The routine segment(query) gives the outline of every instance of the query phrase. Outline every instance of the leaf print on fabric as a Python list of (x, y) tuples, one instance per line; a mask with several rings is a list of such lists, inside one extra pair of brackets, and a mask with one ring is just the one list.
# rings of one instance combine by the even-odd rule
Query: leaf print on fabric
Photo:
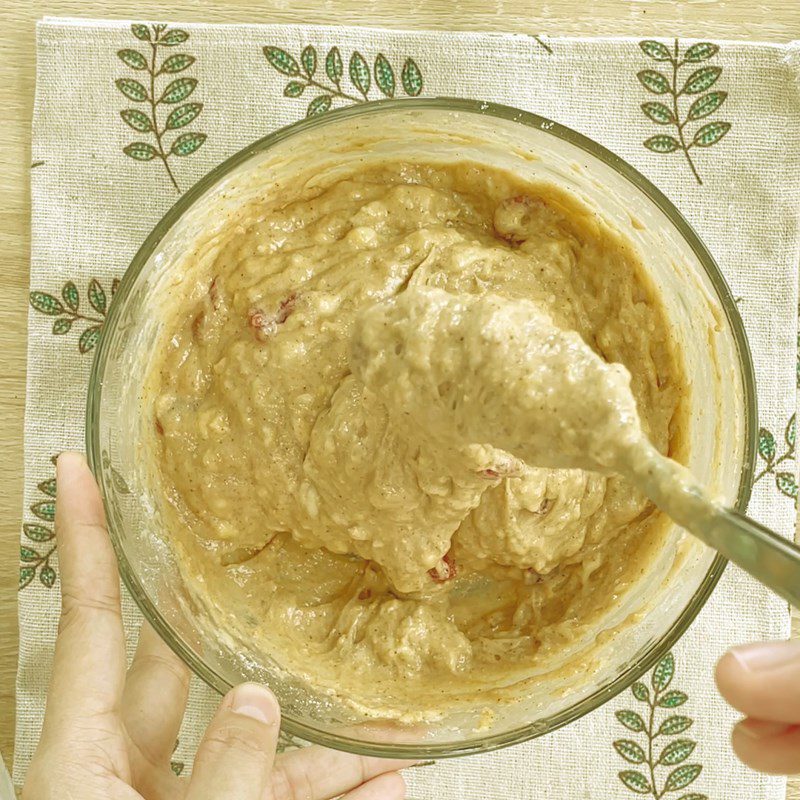
[[(373, 99), (396, 97), (401, 92), (410, 97), (419, 96), (425, 87), (422, 72), (416, 61), (410, 57), (406, 58), (398, 72), (384, 53), (379, 52), (371, 62), (360, 51), (354, 50), (345, 63), (339, 47), (333, 46), (322, 56), (313, 45), (307, 45), (298, 58), (278, 46), (263, 46), (262, 51), (268, 63), (279, 73), (291, 79), (284, 86), (283, 95), (288, 98), (306, 98), (306, 116), (313, 116), (324, 113), (339, 103), (363, 103)], [(343, 84), (346, 74), (349, 85)]]
[(731, 129), (731, 122), (715, 121), (703, 124), (692, 132), (687, 127), (716, 113), (728, 97), (727, 91), (711, 90), (722, 76), (722, 67), (706, 64), (687, 73), (686, 67), (706, 61), (718, 53), (719, 46), (709, 42), (702, 42), (689, 46), (681, 56), (679, 42), (676, 38), (672, 47), (655, 40), (639, 41), (639, 47), (646, 56), (664, 67), (657, 69), (646, 68), (636, 73), (640, 83), (649, 93), (664, 97), (663, 101), (648, 101), (641, 104), (642, 111), (654, 124), (670, 127), (669, 133), (658, 133), (642, 141), (647, 150), (659, 154), (682, 153), (698, 184), (703, 184), (691, 152), (695, 148), (708, 148), (719, 142)]
[(174, 758), (175, 753), (179, 746), (179, 739), (176, 739), (173, 749), (172, 754), (173, 758), (170, 762), (170, 769), (176, 776), (180, 776), (184, 771), (185, 767), (185, 763), (183, 761), (179, 761)]
[[(75, 283), (69, 279), (61, 288), (61, 299), (52, 294), (39, 291), (31, 291), (29, 297), (31, 307), (43, 315), (56, 317), (52, 325), (52, 334), (56, 336), (66, 335), (74, 329), (80, 329), (78, 348), (81, 354), (91, 352), (95, 347), (101, 335), (109, 303), (108, 295), (98, 279), (92, 278), (87, 287), (87, 301), (82, 304), (79, 291)], [(111, 287), (111, 297), (115, 293), (119, 284), (118, 278), (113, 280)]]
[[(619, 756), (629, 764), (638, 765), (638, 769), (623, 769), (618, 774), (621, 783), (632, 793), (660, 800), (669, 793), (681, 791), (698, 779), (704, 767), (698, 763), (685, 763), (696, 750), (697, 742), (687, 738), (671, 738), (686, 731), (694, 722), (687, 716), (671, 715), (659, 720), (664, 713), (661, 709), (670, 709), (688, 702), (688, 696), (680, 690), (669, 689), (675, 674), (675, 659), (670, 652), (657, 663), (650, 676), (650, 688), (642, 680), (631, 687), (633, 697), (647, 708), (644, 716), (635, 711), (619, 710), (615, 712), (616, 719), (627, 729), (643, 735), (637, 740), (625, 738), (614, 741), (613, 746)], [(692, 793), (683, 795), (677, 800), (709, 800), (705, 794)]]
[(48, 589), (55, 585), (57, 574), (50, 562), (56, 550), (55, 533), (52, 523), (55, 517), (55, 499), (56, 487), (55, 478), (51, 477), (38, 483), (37, 489), (44, 496), (30, 505), (29, 510), (37, 520), (33, 522), (22, 522), (22, 541), (20, 545), (19, 558), (20, 563), (18, 588), (20, 591), (31, 585), (38, 576), (39, 582)]
[(795, 460), (796, 426), (796, 415), (792, 414), (783, 432), (783, 441), (779, 444), (772, 432), (763, 427), (759, 429), (758, 446), (758, 456), (763, 466), (754, 479), (754, 484), (770, 475), (774, 479), (777, 490), (786, 497), (792, 500), (797, 508), (798, 494), (798, 485), (794, 470), (788, 467), (793, 467)]
[[(130, 48), (118, 50), (117, 54), (123, 64), (140, 73), (147, 73), (140, 78), (126, 77), (117, 79), (114, 83), (123, 95), (138, 106), (120, 110), (121, 119), (134, 131), (147, 135), (151, 141), (134, 141), (122, 148), (123, 153), (134, 161), (143, 162), (160, 161), (176, 191), (181, 190), (169, 161), (172, 156), (183, 157), (193, 154), (206, 140), (206, 134), (197, 132), (183, 133), (169, 143), (165, 135), (191, 124), (203, 110), (203, 104), (199, 102), (181, 103), (194, 93), (199, 81), (191, 76), (172, 77), (190, 68), (196, 61), (195, 57), (186, 53), (164, 53), (162, 48), (172, 48), (189, 40), (189, 33), (180, 29), (169, 29), (163, 24), (147, 25), (136, 23), (131, 26), (132, 34), (147, 46), (145, 53)], [(91, 343), (87, 337), (87, 346)]]
[(366, 101), (371, 85), (371, 79), (369, 67), (366, 61), (359, 51), (354, 51), (350, 59), (349, 70), (350, 78), (354, 86), (359, 90)]

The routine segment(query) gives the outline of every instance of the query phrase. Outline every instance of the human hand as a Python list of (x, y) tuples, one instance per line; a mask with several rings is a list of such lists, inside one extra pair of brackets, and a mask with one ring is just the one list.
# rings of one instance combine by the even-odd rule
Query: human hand
[(58, 458), (56, 522), (62, 597), (62, 610), (42, 735), (23, 790), (23, 800), (273, 800), (327, 800), (347, 792), (342, 800), (402, 800), (405, 794), (404, 780), (396, 771), (410, 763), (353, 756), (314, 746), (275, 757), (281, 713), (274, 695), (258, 684), (241, 684), (225, 696), (198, 749), (191, 778), (179, 778), (170, 770), (170, 758), (185, 709), (190, 675), (188, 669), (148, 626), (142, 627), (135, 657), (126, 675), (125, 641), (121, 618), (119, 580), (115, 556), (106, 531), (102, 503), (93, 477), (81, 455), (66, 452)]
[(735, 752), (744, 763), (759, 771), (778, 774), (800, 774), (800, 641), (777, 641), (751, 644), (735, 648), (724, 655), (717, 665), (716, 680), (721, 694), (733, 707), (746, 716), (734, 727), (732, 741)]

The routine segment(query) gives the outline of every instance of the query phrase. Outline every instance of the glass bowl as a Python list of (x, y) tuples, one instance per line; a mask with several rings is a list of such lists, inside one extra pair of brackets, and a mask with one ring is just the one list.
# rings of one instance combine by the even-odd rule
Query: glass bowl
[(570, 674), (551, 684), (545, 675), (540, 687), (492, 708), (492, 722), (486, 723), (485, 705), (456, 712), (422, 728), (362, 720), (342, 711), (333, 700), (282, 671), (266, 654), (254, 652), (213, 626), (183, 582), (141, 473), (142, 456), (137, 414), (143, 376), (160, 324), (155, 310), (160, 286), (173, 279), (169, 271), (191, 243), (215, 234), (207, 219), (225, 221), (244, 204), (314, 163), (328, 174), (387, 156), (435, 160), (477, 160), (555, 184), (572, 192), (632, 241), (663, 300), (673, 333), (681, 341), (689, 386), (689, 466), (699, 479), (740, 511), (745, 511), (752, 483), (757, 423), (753, 368), (742, 322), (730, 292), (711, 254), (674, 206), (656, 187), (620, 158), (576, 132), (533, 114), (490, 103), (445, 98), (390, 101), (354, 106), (298, 122), (256, 141), (214, 169), (182, 196), (155, 227), (133, 259), (110, 308), (89, 381), (86, 428), (88, 458), (103, 493), (110, 534), (118, 556), (122, 578), (145, 617), (195, 673), (220, 693), (245, 679), (268, 683), (282, 704), (284, 731), (300, 738), (360, 754), (409, 758), (438, 758), (482, 752), (518, 743), (551, 731), (588, 713), (635, 681), (676, 643), (709, 597), (724, 568), (726, 561), (673, 526), (649, 573), (606, 619)]

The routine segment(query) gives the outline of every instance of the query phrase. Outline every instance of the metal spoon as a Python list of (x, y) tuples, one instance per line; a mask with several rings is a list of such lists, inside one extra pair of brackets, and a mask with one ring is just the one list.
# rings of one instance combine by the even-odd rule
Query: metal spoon
[(647, 467), (629, 474), (650, 499), (677, 523), (706, 544), (740, 567), (796, 608), (800, 608), (800, 547), (753, 520), (713, 501), (684, 468), (662, 455), (648, 445)]

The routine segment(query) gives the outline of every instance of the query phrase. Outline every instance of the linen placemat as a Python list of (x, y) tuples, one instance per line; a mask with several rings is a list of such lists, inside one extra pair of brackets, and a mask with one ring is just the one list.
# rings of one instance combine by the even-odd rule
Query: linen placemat
[[(227, 26), (47, 19), (37, 26), (38, 65), (32, 151), (32, 242), (25, 439), (25, 494), (20, 556), (20, 635), (15, 782), (21, 784), (40, 730), (58, 614), (58, 561), (53, 539), (54, 453), (83, 446), (84, 406), (89, 365), (118, 281), (148, 231), (184, 190), (213, 166), (258, 137), (311, 113), (388, 96), (459, 96), (508, 103), (573, 127), (621, 155), (666, 192), (706, 242), (723, 269), (744, 317), (756, 365), (762, 430), (751, 514), (787, 536), (793, 532), (797, 491), (795, 448), (797, 297), (800, 195), (800, 101), (798, 97), (798, 47), (686, 40), (589, 39), (278, 25)], [(418, 800), (607, 799), (638, 796), (690, 800), (776, 800), (785, 796), (785, 780), (755, 774), (739, 764), (729, 748), (729, 730), (736, 716), (715, 693), (711, 671), (718, 656), (733, 643), (788, 635), (787, 606), (732, 567), (682, 642), (634, 694), (627, 691), (586, 717), (546, 738), (499, 752), (408, 771), (409, 796)], [(191, 753), (218, 698), (196, 680), (173, 769), (189, 770)], [(127, 597), (123, 614), (131, 632), (140, 617)]]

